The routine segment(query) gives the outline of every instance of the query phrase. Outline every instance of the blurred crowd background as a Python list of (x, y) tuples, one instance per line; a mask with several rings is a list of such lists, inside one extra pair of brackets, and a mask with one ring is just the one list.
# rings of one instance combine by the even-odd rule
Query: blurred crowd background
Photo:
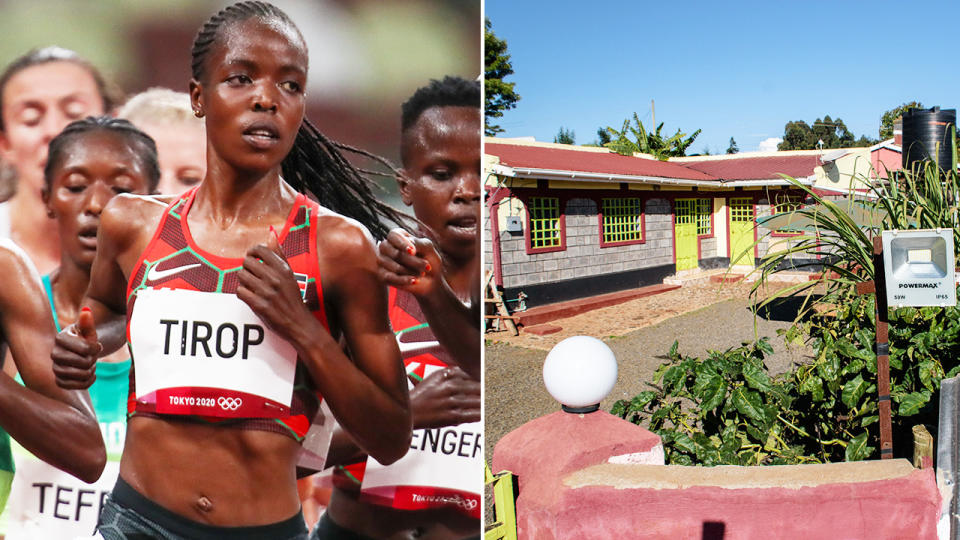
[[(303, 32), (309, 46), (308, 117), (326, 134), (337, 141), (366, 149), (399, 164), (400, 104), (430, 79), (455, 74), (469, 79), (479, 77), (481, 57), (481, 4), (480, 0), (275, 0), (271, 2), (287, 12)], [(232, 2), (209, 0), (0, 0), (0, 66), (4, 66), (31, 48), (56, 45), (75, 50), (98, 66), (126, 97), (156, 85), (187, 92), (190, 75), (190, 49), (197, 30), (209, 16)], [(383, 181), (384, 188), (394, 192), (394, 181)]]

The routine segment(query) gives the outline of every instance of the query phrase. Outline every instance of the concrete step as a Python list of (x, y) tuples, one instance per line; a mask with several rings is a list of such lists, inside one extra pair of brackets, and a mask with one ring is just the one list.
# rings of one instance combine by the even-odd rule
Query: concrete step
[(715, 283), (735, 283), (744, 279), (744, 274), (726, 274), (722, 274), (710, 276), (710, 282)]
[(534, 307), (525, 311), (512, 313), (513, 316), (518, 318), (518, 324), (527, 328), (531, 326), (547, 323), (558, 319), (570, 317), (589, 311), (622, 303), (635, 299), (662, 293), (680, 288), (680, 285), (658, 284), (639, 288), (563, 302)]
[(726, 269), (714, 269), (708, 270), (694, 269), (681, 271), (664, 279), (665, 284), (677, 285), (700, 284), (704, 284), (710, 282), (714, 276), (721, 276), (729, 273)]

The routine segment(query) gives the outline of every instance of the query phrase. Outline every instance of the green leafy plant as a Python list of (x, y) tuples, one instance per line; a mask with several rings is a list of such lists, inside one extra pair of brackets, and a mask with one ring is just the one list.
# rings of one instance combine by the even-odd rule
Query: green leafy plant
[[(879, 444), (874, 296), (857, 294), (855, 285), (874, 278), (872, 237), (884, 229), (952, 228), (960, 252), (959, 187), (955, 155), (952, 168), (943, 171), (935, 162), (891, 176), (890, 181), (870, 186), (877, 198), (866, 206), (875, 220), (856, 219), (853, 202), (825, 200), (810, 189), (787, 177), (796, 187), (805, 191), (814, 204), (793, 212), (810, 224), (808, 234), (765, 256), (756, 270), (761, 275), (754, 292), (757, 307), (765, 307), (787, 296), (806, 295), (812, 286), (824, 286), (824, 294), (805, 304), (793, 326), (782, 334), (787, 343), (808, 340), (814, 352), (811, 361), (777, 377), (769, 377), (762, 361), (771, 350), (765, 339), (720, 353), (711, 351), (706, 359), (680, 357), (676, 342), (668, 355), (669, 360), (658, 368), (650, 390), (616, 403), (612, 412), (635, 423), (643, 423), (662, 437), (668, 462), (679, 464), (767, 464), (863, 460), (874, 456)], [(906, 307), (889, 310), (890, 380), (895, 451), (909, 452), (910, 428), (918, 423), (936, 427), (940, 380), (960, 373), (960, 308)], [(823, 267), (823, 280), (791, 285), (761, 300), (764, 283), (795, 259), (818, 260)]]
[(811, 437), (796, 425), (795, 385), (788, 377), (770, 377), (762, 360), (773, 350), (766, 338), (721, 352), (711, 351), (707, 358), (681, 357), (676, 341), (669, 353), (669, 360), (658, 368), (650, 390), (642, 392), (630, 400), (619, 400), (611, 412), (636, 423), (647, 422), (649, 429), (661, 435), (669, 464), (733, 464), (746, 465), (798, 463), (816, 460), (804, 455), (805, 445), (802, 439)]
[(644, 126), (635, 112), (632, 118), (635, 125), (630, 125), (630, 119), (625, 120), (620, 131), (607, 126), (608, 141), (602, 145), (620, 154), (629, 156), (635, 153), (650, 154), (663, 162), (672, 157), (684, 156), (688, 147), (692, 144), (702, 130), (698, 129), (689, 136), (679, 130), (672, 136), (666, 137), (661, 133), (664, 124), (660, 122), (653, 131), (648, 131)]

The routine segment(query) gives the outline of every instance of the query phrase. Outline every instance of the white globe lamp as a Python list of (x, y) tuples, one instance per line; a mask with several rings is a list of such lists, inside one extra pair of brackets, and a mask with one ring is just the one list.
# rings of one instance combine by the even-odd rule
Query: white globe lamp
[(610, 393), (616, 383), (618, 370), (616, 358), (610, 348), (598, 339), (587, 336), (573, 336), (562, 341), (553, 347), (546, 357), (543, 368), (544, 383), (549, 393), (561, 404), (564, 411), (574, 413), (586, 413), (598, 410), (600, 402)]

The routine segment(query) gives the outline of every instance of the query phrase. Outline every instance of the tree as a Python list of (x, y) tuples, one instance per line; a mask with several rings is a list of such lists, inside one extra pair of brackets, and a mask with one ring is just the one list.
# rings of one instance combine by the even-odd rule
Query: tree
[(739, 149), (735, 141), (736, 140), (732, 137), (731, 136), (729, 145), (726, 151), (726, 154), (735, 154), (739, 152)]
[(601, 127), (597, 129), (597, 146), (605, 146), (612, 141), (609, 132), (605, 128)]
[(486, 18), (485, 25), (485, 133), (489, 137), (504, 131), (500, 126), (491, 122), (492, 119), (503, 117), (504, 111), (514, 108), (521, 96), (515, 92), (514, 87), (516, 83), (503, 81), (506, 77), (514, 73), (507, 49), (507, 44), (505, 40), (498, 39), (493, 32), (490, 20)]
[(882, 116), (879, 131), (879, 136), (882, 141), (894, 137), (893, 130), (894, 122), (897, 118), (902, 116), (907, 110), (915, 108), (923, 108), (923, 106), (918, 100), (903, 104), (893, 109), (884, 112)]
[(568, 130), (561, 126), (558, 133), (554, 138), (553, 142), (555, 143), (572, 145), (575, 144), (575, 132), (571, 130)]
[[(625, 120), (622, 127), (619, 131), (611, 127), (606, 128), (611, 137), (611, 141), (603, 145), (622, 155), (631, 155), (635, 153), (642, 153), (651, 155), (662, 161), (666, 161), (670, 157), (680, 157), (685, 155), (687, 149), (694, 141), (702, 130), (698, 129), (688, 137), (678, 129), (674, 135), (665, 139), (661, 133), (663, 123), (659, 124), (654, 131), (648, 132), (635, 112), (633, 116), (634, 125), (630, 125), (630, 119)], [(633, 135), (633, 141), (629, 136)]]
[(804, 150), (845, 148), (869, 146), (876, 142), (862, 135), (858, 140), (853, 133), (848, 130), (841, 118), (834, 119), (827, 115), (822, 118), (818, 118), (813, 122), (812, 126), (801, 120), (788, 122), (785, 126), (783, 140), (778, 146), (778, 150)]

